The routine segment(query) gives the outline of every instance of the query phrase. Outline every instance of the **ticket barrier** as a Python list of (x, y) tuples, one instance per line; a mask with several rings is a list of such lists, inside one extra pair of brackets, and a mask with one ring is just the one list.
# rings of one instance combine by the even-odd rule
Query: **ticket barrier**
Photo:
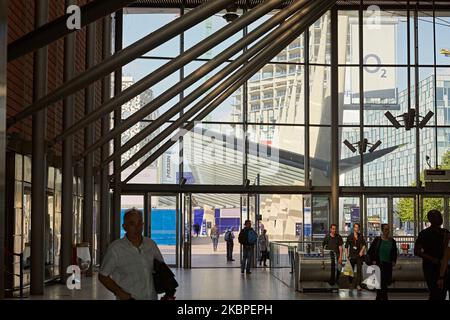
[[(410, 291), (427, 291), (427, 286), (424, 277), (422, 269), (422, 259), (418, 257), (411, 253), (406, 254), (398, 254), (397, 262), (393, 269), (392, 280), (392, 284), (388, 287), (389, 291), (407, 292)], [(364, 263), (363, 268), (363, 278), (366, 278), (368, 276), (366, 272), (367, 267)]]
[[(333, 265), (334, 254), (326, 250), (322, 253), (316, 252), (296, 252), (295, 275), (296, 290), (303, 292), (338, 292), (338, 284), (331, 285), (329, 280), (333, 279), (333, 272), (335, 272), (335, 268)], [(393, 281), (388, 290), (394, 292), (426, 291), (427, 289), (422, 270), (422, 259), (411, 254), (398, 254), (397, 263), (393, 269)], [(368, 266), (364, 263), (362, 270), (364, 279), (370, 275), (366, 272)]]
[(295, 273), (296, 277), (295, 282), (297, 291), (306, 292), (338, 292), (338, 286), (329, 284), (336, 267), (333, 261), (334, 257), (334, 253), (330, 253), (329, 249), (323, 252), (297, 252), (295, 257), (296, 261), (295, 265), (296, 267)]

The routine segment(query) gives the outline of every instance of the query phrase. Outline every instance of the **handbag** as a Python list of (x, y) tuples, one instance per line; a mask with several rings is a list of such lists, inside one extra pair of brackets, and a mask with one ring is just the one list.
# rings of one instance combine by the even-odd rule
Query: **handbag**
[(347, 259), (347, 260), (343, 269), (343, 272), (342, 272), (344, 276), (352, 277), (354, 276), (354, 272), (351, 264), (350, 259)]

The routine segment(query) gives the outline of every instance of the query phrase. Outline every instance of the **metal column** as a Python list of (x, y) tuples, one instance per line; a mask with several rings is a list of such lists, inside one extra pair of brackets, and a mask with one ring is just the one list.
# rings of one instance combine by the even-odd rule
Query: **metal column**
[[(72, 263), (73, 221), (73, 137), (69, 137), (63, 141), (62, 170), (62, 206), (61, 229), (61, 277), (63, 283), (68, 277), (66, 270)], [(70, 81), (74, 75), (75, 43), (75, 33), (68, 34), (64, 41), (64, 83)], [(74, 112), (74, 95), (64, 98), (63, 105), (63, 130), (71, 126), (73, 122)], [(66, 7), (74, 4), (74, 0), (66, 0)]]
[[(109, 166), (101, 167), (100, 180), (100, 259), (101, 262), (109, 242), (110, 218), (109, 214), (110, 210), (109, 196), (110, 192), (109, 177)], [(111, 16), (109, 15), (103, 19), (102, 56), (103, 60), (111, 56), (111, 43), (112, 39), (111, 26)], [(111, 98), (111, 75), (108, 75), (102, 79), (102, 105)], [(106, 115), (101, 120), (101, 129), (102, 135), (107, 133), (110, 128), (110, 115)], [(110, 150), (109, 144), (104, 144), (101, 149), (101, 163), (109, 156)]]
[[(119, 157), (114, 163), (114, 181), (113, 202), (113, 206), (111, 212), (111, 216), (113, 223), (113, 229), (111, 235), (112, 240), (120, 239), (120, 221), (121, 199), (121, 160)], [(123, 40), (123, 11), (121, 10), (115, 13), (115, 52), (122, 50)], [(122, 68), (120, 67), (114, 72), (114, 95), (118, 95), (122, 90)], [(122, 110), (120, 105), (114, 111), (114, 126), (115, 128), (121, 124)], [(114, 151), (118, 150), (121, 146), (121, 135), (114, 138)]]
[[(46, 160), (45, 149), (46, 127), (46, 111), (42, 110), (32, 115), (32, 190), (31, 225), (31, 295), (42, 295), (44, 292), (45, 268), (45, 220), (46, 214), (45, 210), (46, 206), (45, 196), (46, 184)], [(34, 56), (33, 93), (33, 98), (35, 102), (47, 94), (47, 77), (48, 55), (47, 47), (38, 50)], [(48, 0), (37, 0), (35, 4), (35, 27), (38, 28), (46, 23), (48, 19)]]
[(305, 61), (304, 70), (304, 101), (305, 111), (304, 118), (305, 116), (304, 153), (304, 176), (305, 186), (312, 189), (312, 184), (310, 172), (311, 172), (310, 167), (310, 67), (309, 60), (310, 50), (309, 52), (310, 45), (309, 30), (303, 34), (304, 38), (304, 63)]
[(339, 108), (338, 75), (339, 71), (338, 62), (338, 14), (336, 6), (331, 9), (331, 100), (331, 170), (331, 213), (330, 222), (339, 225), (339, 149)]
[(7, 41), (7, 0), (0, 0), (0, 299), (4, 299), (5, 277), (3, 276), (5, 273), (5, 229), (6, 221), (5, 188), (6, 177), (5, 170), (6, 144), (6, 77), (7, 69), (6, 71)]
[[(94, 164), (93, 153), (84, 156), (84, 177), (83, 181), (84, 185), (83, 190), (83, 216), (82, 220), (83, 224), (83, 242), (89, 243), (91, 257), (93, 257), (93, 213), (94, 209), (93, 205), (94, 201), (94, 179), (93, 166)], [(86, 69), (92, 68), (95, 64), (96, 30), (96, 23), (92, 23), (87, 26), (86, 35), (86, 55), (85, 60)], [(93, 111), (95, 98), (95, 85), (93, 83), (85, 89), (85, 113), (87, 114)], [(93, 143), (93, 126), (91, 124), (85, 128), (84, 135), (84, 147), (86, 148)], [(92, 263), (88, 273), (91, 274), (92, 268)]]

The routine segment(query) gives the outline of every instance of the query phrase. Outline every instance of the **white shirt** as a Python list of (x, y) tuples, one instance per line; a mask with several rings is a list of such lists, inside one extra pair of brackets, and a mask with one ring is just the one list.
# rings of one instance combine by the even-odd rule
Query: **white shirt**
[(164, 261), (161, 253), (155, 242), (149, 238), (144, 238), (139, 248), (135, 247), (126, 237), (117, 240), (111, 243), (108, 248), (100, 268), (100, 274), (111, 277), (115, 282), (119, 286), (137, 300), (157, 300), (157, 294), (154, 287), (153, 278), (153, 262), (155, 258), (160, 261)]

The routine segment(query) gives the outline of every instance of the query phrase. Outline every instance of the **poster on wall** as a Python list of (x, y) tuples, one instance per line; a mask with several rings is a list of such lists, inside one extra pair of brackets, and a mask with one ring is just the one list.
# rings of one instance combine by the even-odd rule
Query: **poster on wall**
[(302, 233), (303, 225), (302, 223), (296, 223), (295, 226), (296, 228), (295, 233), (296, 237), (300, 238), (302, 237)]
[(353, 207), (350, 209), (351, 223), (352, 225), (357, 222), (359, 223), (360, 221), (360, 208), (358, 207)]
[(304, 223), (305, 221), (304, 230), (304, 236), (307, 237), (311, 237), (311, 207), (304, 207)]

